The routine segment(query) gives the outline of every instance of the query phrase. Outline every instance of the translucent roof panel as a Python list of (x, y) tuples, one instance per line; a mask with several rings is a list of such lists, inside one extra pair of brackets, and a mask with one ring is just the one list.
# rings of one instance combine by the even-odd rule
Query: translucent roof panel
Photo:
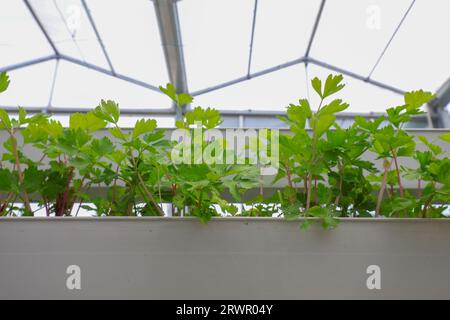
[(301, 57), (305, 55), (308, 43), (320, 4), (320, 0), (297, 1), (299, 0), (259, 0), (258, 5), (256, 18), (253, 53), (252, 64), (252, 71), (257, 71), (293, 60)]
[(11, 0), (1, 0), (0, 5), (0, 67), (2, 67), (53, 54), (50, 46), (41, 32), (38, 27), (32, 16), (28, 11), (23, 1)]
[(417, 1), (387, 51), (373, 75), (373, 78), (382, 81), (388, 82), (405, 90), (411, 90), (421, 88), (436, 91), (450, 76), (450, 43), (448, 35), (450, 28), (450, 21), (449, 17), (450, 7), (450, 1), (446, 0), (436, 0), (432, 1)]
[(188, 82), (189, 90), (193, 91), (230, 80), (245, 75), (247, 71), (254, 2), (253, 0), (189, 0), (177, 2), (178, 8)]
[(343, 3), (342, 1), (331, 0), (326, 2), (310, 54), (314, 58), (342, 68), (367, 76), (370, 72), (411, 2), (411, 0), (347, 0)]
[(17, 107), (17, 106), (38, 107), (46, 107), (48, 106), (56, 61), (50, 61), (47, 62), (12, 71), (8, 73), (10, 77), (10, 85), (8, 89), (0, 95), (0, 106)]
[(152, 1), (146, 0), (120, 1), (100, 0), (88, 0), (87, 4), (91, 12), (97, 28), (116, 72), (129, 76), (154, 85), (166, 84), (168, 80), (167, 70), (153, 3)]
[[(399, 105), (403, 103), (403, 96), (385, 89), (380, 88), (371, 84), (358, 80), (348, 76), (344, 76), (344, 82), (346, 85), (342, 90), (334, 95), (331, 99), (338, 98), (350, 104), (349, 108), (344, 111), (347, 112), (364, 113), (377, 112), (384, 112), (387, 108)], [(309, 64), (307, 72), (308, 76), (309, 93), (312, 109), (317, 109), (319, 101), (318, 96), (312, 88), (310, 84), (310, 80), (317, 76), (323, 83), (329, 74), (336, 74), (335, 72), (313, 65)]]
[(142, 107), (155, 108), (168, 108), (171, 104), (169, 99), (162, 94), (149, 89), (132, 84), (126, 81), (122, 80), (67, 62), (61, 61), (59, 67), (52, 105), (55, 107), (96, 107), (101, 99), (112, 99), (119, 103), (121, 108), (138, 108)]
[(195, 97), (193, 105), (210, 106), (224, 110), (245, 110), (249, 109), (256, 110), (284, 110), (291, 103), (297, 103), (300, 98), (306, 97), (306, 81), (304, 67), (303, 63), (302, 64), (280, 70), (215, 91)]
[[(46, 107), (49, 103), (56, 108), (86, 109), (96, 106), (100, 99), (114, 99), (131, 112), (134, 108), (158, 109), (171, 107), (171, 101), (162, 94), (151, 89), (170, 81), (169, 74), (174, 75), (172, 81), (183, 82), (185, 72), (190, 93), (207, 92), (195, 97), (194, 105), (212, 106), (224, 110), (242, 110), (279, 111), (309, 94), (316, 99), (307, 80), (315, 76), (324, 80), (329, 73), (337, 73), (323, 68), (328, 67), (363, 78), (367, 77), (386, 86), (406, 91), (420, 88), (434, 92), (449, 78), (450, 62), (450, 45), (447, 34), (450, 29), (450, 0), (423, 1), (403, 0), (196, 0), (171, 1), (172, 6), (161, 6), (162, 10), (155, 10), (155, 0), (112, 1), (105, 0), (0, 0), (0, 70), (10, 70), (12, 82), (9, 90), (0, 96), (0, 105), (35, 107)], [(347, 111), (360, 113), (369, 112), (383, 112), (386, 108), (402, 102), (402, 96), (367, 82), (345, 76), (347, 86), (341, 96), (352, 105)], [(310, 59), (306, 73), (304, 64), (280, 66), (305, 56), (319, 10), (324, 2), (324, 7), (309, 55)], [(51, 96), (55, 65), (59, 65), (52, 97)], [(45, 36), (46, 32), (57, 49), (55, 53)], [(264, 70), (271, 72), (258, 77), (253, 76)], [(170, 46), (182, 42), (182, 50)], [(50, 59), (54, 55), (54, 61), (41, 62), (46, 58)], [(249, 70), (251, 79), (239, 82), (247, 77)], [(210, 87), (221, 88), (208, 92)], [(220, 87), (234, 81), (233, 85)], [(45, 32), (40, 29), (39, 20)], [(32, 16), (34, 11), (38, 21)], [(166, 54), (170, 63), (166, 64)]]
[(43, 26), (55, 45), (59, 53), (106, 68), (108, 67), (107, 63), (85, 11), (80, 0), (29, 0), (32, 7)]

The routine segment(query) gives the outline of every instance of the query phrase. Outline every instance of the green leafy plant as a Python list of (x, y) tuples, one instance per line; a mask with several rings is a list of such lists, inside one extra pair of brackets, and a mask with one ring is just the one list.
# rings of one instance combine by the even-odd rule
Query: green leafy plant
[[(172, 202), (177, 212), (188, 213), (198, 217), (203, 222), (207, 222), (213, 216), (217, 215), (217, 207), (220, 207), (221, 211), (233, 215), (238, 211), (236, 207), (222, 198), (222, 194), (226, 189), (237, 202), (241, 200), (241, 194), (257, 185), (259, 170), (254, 166), (243, 164), (225, 164), (223, 151), (226, 147), (226, 142), (224, 138), (208, 139), (206, 130), (216, 129), (222, 122), (220, 113), (216, 110), (210, 108), (204, 109), (196, 107), (191, 111), (184, 113), (183, 119), (176, 121), (176, 127), (186, 131), (188, 135), (194, 134), (194, 146), (184, 152), (189, 152), (190, 163), (172, 164), (168, 166), (167, 176), (171, 182), (172, 196)], [(166, 88), (160, 88), (167, 95), (178, 105), (193, 101), (192, 97), (185, 94), (182, 96), (174, 94), (173, 88), (169, 83)], [(195, 151), (195, 143), (200, 150), (206, 150), (210, 157), (218, 161), (210, 164), (203, 160), (204, 153)], [(195, 135), (196, 129), (200, 134)]]
[[(0, 215), (33, 216), (37, 210), (43, 210), (47, 216), (76, 216), (82, 208), (102, 216), (161, 216), (167, 214), (174, 216), (195, 216), (205, 223), (214, 216), (225, 215), (258, 216), (282, 216), (290, 221), (302, 218), (301, 229), (307, 229), (315, 219), (328, 229), (336, 227), (341, 217), (370, 217), (374, 216), (432, 218), (444, 217), (450, 201), (450, 160), (436, 142), (421, 136), (416, 139), (403, 128), (413, 116), (423, 113), (420, 108), (434, 96), (421, 90), (405, 93), (403, 105), (388, 108), (385, 115), (372, 120), (357, 116), (351, 126), (343, 128), (336, 121), (336, 114), (347, 109), (349, 105), (335, 96), (345, 87), (342, 75), (329, 75), (323, 82), (315, 77), (310, 84), (320, 101), (314, 109), (307, 99), (300, 99), (297, 104), (289, 104), (285, 117), (280, 117), (289, 127), (289, 131), (279, 134), (278, 170), (272, 184), (285, 180), (285, 186), (272, 194), (265, 194), (260, 165), (251, 162), (250, 153), (258, 150), (257, 144), (248, 141), (245, 155), (233, 155), (234, 163), (227, 163), (225, 153), (233, 149), (217, 129), (223, 121), (220, 114), (216, 109), (197, 107), (180, 109), (181, 118), (176, 121), (176, 128), (183, 132), (183, 139), (176, 141), (168, 137), (169, 132), (158, 127), (155, 119), (139, 119), (131, 129), (119, 127), (120, 109), (116, 102), (103, 99), (93, 111), (71, 114), (67, 128), (47, 114), (29, 114), (20, 106), (16, 117), (0, 109), (0, 129), (6, 133), (0, 164)], [(185, 93), (179, 93), (170, 83), (160, 90), (171, 99), (178, 108), (193, 103), (194, 98)], [(10, 81), (6, 73), (0, 73), (0, 93), (8, 89)], [(260, 189), (256, 197), (243, 203), (242, 195), (252, 189)], [(404, 187), (404, 180), (417, 181), (416, 194)], [(401, 166), (399, 158), (412, 158), (417, 165), (412, 167)], [(381, 166), (362, 158), (371, 153)], [(450, 133), (445, 133), (438, 138), (443, 142), (450, 142)], [(39, 154), (38, 159), (30, 158), (29, 154)], [(224, 199), (227, 193), (234, 203)], [(169, 204), (170, 209), (165, 211), (164, 204)], [(239, 213), (238, 204), (244, 205)], [(28, 148), (33, 148), (35, 152), (29, 153)]]

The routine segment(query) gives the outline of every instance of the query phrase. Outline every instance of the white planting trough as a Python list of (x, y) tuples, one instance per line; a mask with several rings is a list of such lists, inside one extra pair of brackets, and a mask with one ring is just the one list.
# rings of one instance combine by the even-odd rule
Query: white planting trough
[[(90, 299), (94, 298), (151, 299), (382, 299), (406, 298), (450, 299), (450, 219), (343, 219), (335, 230), (323, 230), (319, 224), (306, 231), (300, 231), (298, 221), (290, 222), (273, 218), (215, 218), (206, 226), (191, 218), (0, 218), (0, 299)], [(374, 288), (379, 284), (381, 289)]]

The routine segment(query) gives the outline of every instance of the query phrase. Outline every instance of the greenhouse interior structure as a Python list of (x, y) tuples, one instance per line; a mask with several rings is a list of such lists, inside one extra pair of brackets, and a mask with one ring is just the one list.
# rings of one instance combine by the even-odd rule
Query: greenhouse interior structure
[(450, 43), (446, 35), (450, 31), (449, 0), (4, 0), (0, 2), (0, 235), (0, 299), (164, 299), (168, 300), (247, 299), (450, 299), (450, 110)]

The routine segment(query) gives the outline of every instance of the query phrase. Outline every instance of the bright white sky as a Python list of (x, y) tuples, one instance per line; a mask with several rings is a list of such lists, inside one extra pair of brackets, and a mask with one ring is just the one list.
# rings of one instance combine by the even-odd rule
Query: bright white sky
[[(241, 77), (247, 74), (254, 4), (254, 0), (181, 0), (178, 4), (189, 90), (195, 91)], [(310, 55), (314, 58), (365, 76), (369, 74), (382, 51), (412, 0), (327, 0)], [(446, 41), (450, 27), (450, 0), (417, 0), (380, 63), (373, 73), (371, 78), (403, 90), (422, 89), (435, 91), (450, 76), (450, 42)], [(49, 100), (56, 62), (52, 61), (10, 72), (12, 83), (9, 91), (0, 96), (0, 105), (46, 106), (50, 103), (54, 107), (94, 107), (100, 99), (116, 99), (122, 107), (168, 108), (171, 103), (161, 94), (67, 62), (59, 62), (53, 99)], [(115, 69), (119, 73), (156, 86), (167, 83), (168, 79), (153, 3), (148, 0), (86, 0)], [(259, 0), (254, 38), (251, 73), (299, 58), (305, 54), (320, 0)], [(196, 97), (194, 103), (224, 109), (282, 110), (289, 104), (308, 96), (307, 84), (314, 75), (323, 78), (331, 71), (309, 64), (306, 75), (304, 65), (300, 64)], [(33, 6), (61, 53), (108, 69), (108, 65), (82, 6), (80, 0), (30, 0)], [(52, 54), (52, 50), (21, 0), (1, 0), (0, 8), (0, 68), (6, 66)], [(348, 111), (359, 112), (382, 111), (403, 101), (401, 96), (346, 76), (347, 86), (341, 94), (351, 105)]]

